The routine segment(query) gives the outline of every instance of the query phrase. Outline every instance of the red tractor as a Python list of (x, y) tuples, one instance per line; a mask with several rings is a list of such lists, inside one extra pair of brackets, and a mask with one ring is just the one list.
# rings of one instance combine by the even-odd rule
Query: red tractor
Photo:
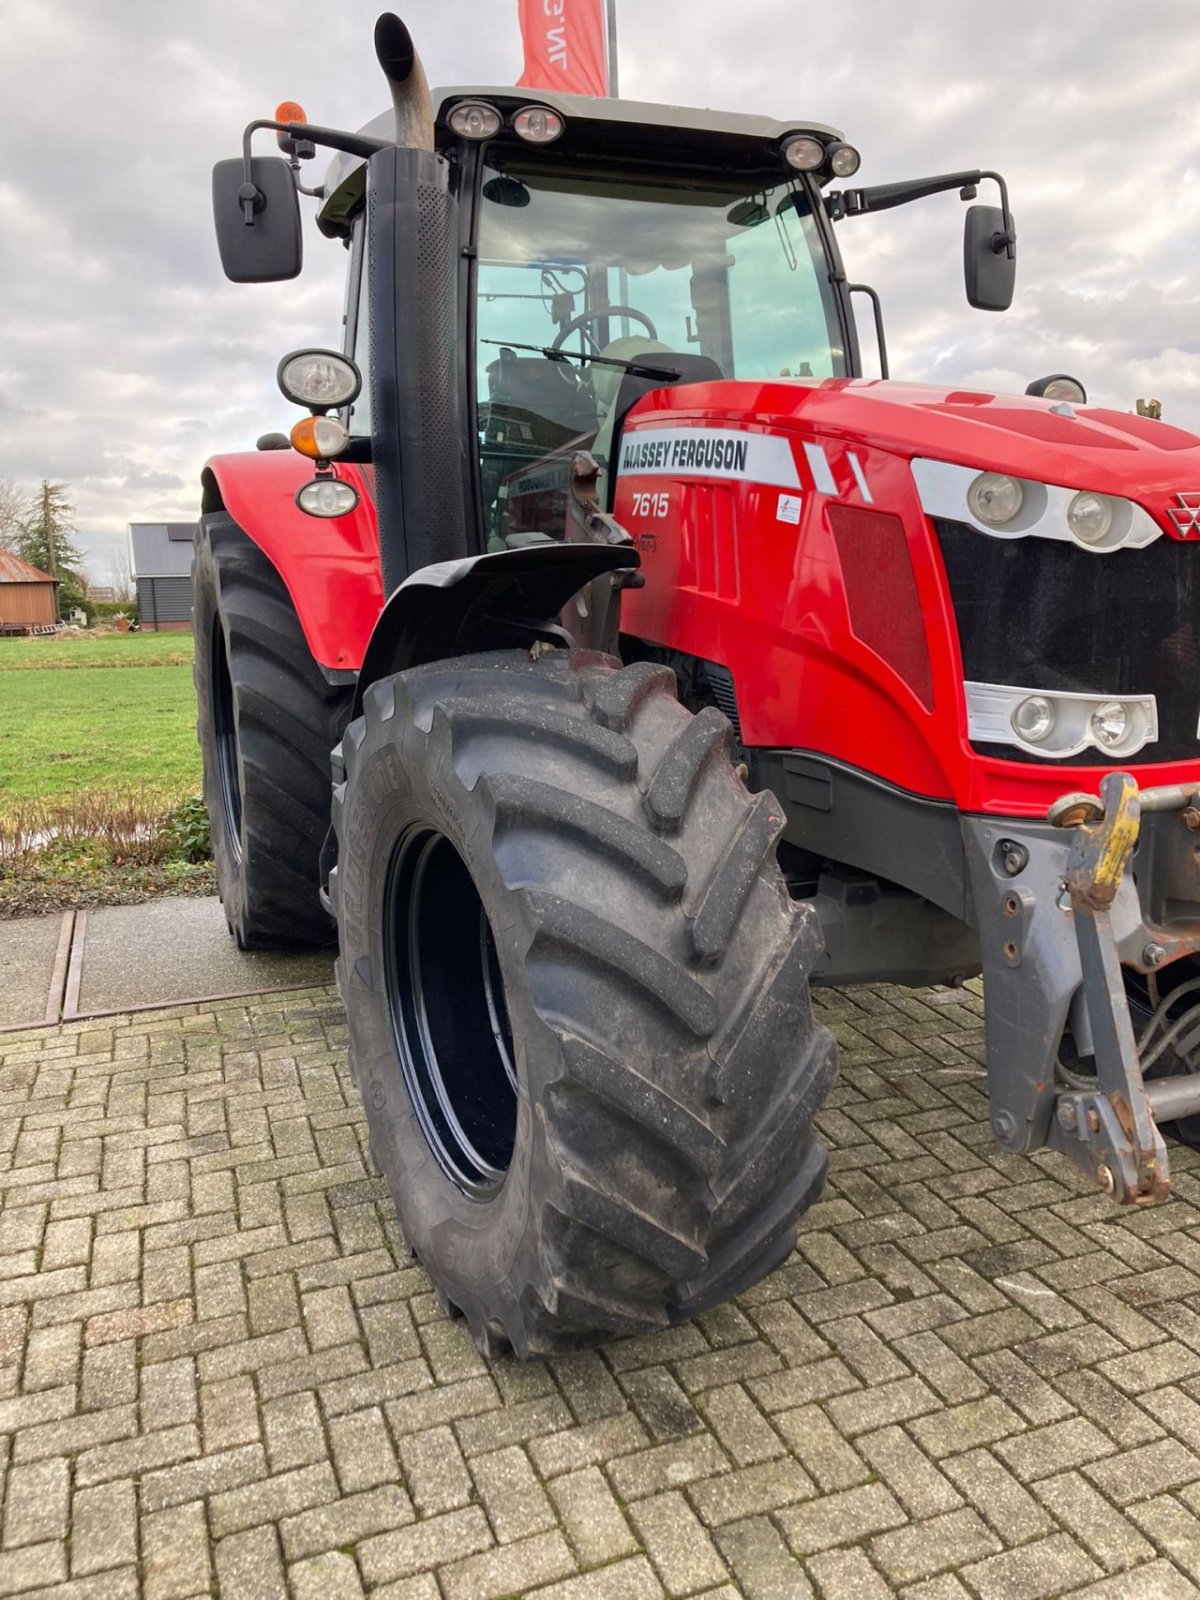
[[(431, 96), (407, 30), (389, 15), (375, 29), (394, 108), (356, 134), (309, 125), (297, 106), (250, 125), (241, 158), (217, 164), (213, 197), (225, 272), (238, 282), (294, 277), (301, 270), (297, 189), (317, 194), (319, 227), (348, 249), (343, 351), (297, 351), (278, 374), (286, 397), (309, 409), (255, 453), (211, 460), (205, 470), (195, 566), (196, 671), (206, 786), (222, 900), (243, 947), (336, 939), (354, 1076), (410, 1246), (482, 1348), (542, 1354), (599, 1334), (654, 1328), (689, 1319), (777, 1267), (820, 1188), (827, 1159), (812, 1123), (836, 1071), (831, 1039), (812, 1018), (808, 985), (961, 983), (982, 971), (994, 1137), (1011, 1152), (1052, 1145), (1126, 1203), (1162, 1199), (1169, 1187), (1161, 1124), (1200, 1113), (1200, 440), (1158, 421), (1090, 408), (1068, 379), (1034, 385), (1023, 397), (864, 380), (837, 235), (854, 216), (992, 179), (1002, 203), (965, 215), (967, 297), (981, 309), (1008, 305), (1015, 273), (1015, 227), (996, 174), (973, 171), (882, 187), (830, 189), (859, 157), (834, 129), (620, 101), (465, 87)], [(299, 184), (300, 162), (320, 145), (337, 152), (322, 187)], [(259, 128), (275, 129), (284, 154), (251, 154)]]

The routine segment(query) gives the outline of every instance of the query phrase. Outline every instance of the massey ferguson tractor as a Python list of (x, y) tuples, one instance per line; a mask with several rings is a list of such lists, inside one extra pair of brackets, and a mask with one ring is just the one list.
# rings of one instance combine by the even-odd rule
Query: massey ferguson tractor
[[(386, 14), (374, 37), (394, 108), (355, 134), (313, 125), (294, 104), (246, 129), (242, 155), (214, 169), (214, 210), (224, 272), (249, 284), (295, 277), (302, 262), (297, 191), (317, 195), (319, 229), (347, 249), (342, 348), (285, 355), (279, 387), (307, 413), (291, 431), (206, 466), (195, 560), (196, 681), (206, 788), (223, 908), (241, 947), (332, 941), (371, 1144), (412, 1248), (481, 1348), (537, 1356), (601, 1335), (674, 1325), (742, 1290), (783, 1261), (827, 1168), (813, 1122), (836, 1071), (833, 1043), (810, 1011), (809, 984), (953, 984), (984, 975), (991, 1131), (1007, 1151), (1059, 1150), (1120, 1204), (1152, 1204), (1169, 1192), (1164, 1123), (1190, 1134), (1200, 1113), (1200, 977), (1200, 440), (1154, 419), (1089, 408), (1077, 384), (1047, 379), (1019, 398), (864, 378), (839, 238), (872, 211), (996, 182), (1001, 204), (966, 211), (965, 287), (976, 308), (1004, 310), (1014, 289), (1016, 233), (1002, 181), (979, 170), (856, 190), (857, 151), (817, 123), (499, 88), (429, 89), (406, 27)], [(319, 188), (299, 181), (318, 146), (335, 152)], [(283, 154), (252, 154), (258, 129), (274, 129)]]

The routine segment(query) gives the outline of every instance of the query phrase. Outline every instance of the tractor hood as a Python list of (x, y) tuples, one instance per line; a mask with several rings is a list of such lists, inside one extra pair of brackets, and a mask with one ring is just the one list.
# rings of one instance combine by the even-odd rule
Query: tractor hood
[(636, 407), (627, 421), (636, 428), (652, 413), (743, 422), (748, 419), (772, 432), (807, 434), (878, 449), (906, 459), (922, 458), (1126, 497), (1142, 503), (1168, 532), (1178, 535), (1179, 521), (1168, 516), (1181, 493), (1189, 499), (1200, 493), (1200, 437), (1158, 420), (1092, 407), (1072, 407), (1043, 399), (877, 380), (830, 379), (816, 384), (801, 380), (725, 381), (655, 391)]

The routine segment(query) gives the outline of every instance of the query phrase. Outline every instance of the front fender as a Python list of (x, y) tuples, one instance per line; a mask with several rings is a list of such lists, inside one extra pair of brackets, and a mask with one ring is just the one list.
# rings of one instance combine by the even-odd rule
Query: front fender
[(289, 449), (226, 455), (212, 458), (203, 469), (204, 511), (224, 509), (273, 563), (288, 591), (312, 655), (322, 666), (340, 673), (359, 669), (384, 604), (371, 470), (339, 462), (334, 473), (352, 483), (361, 495), (358, 507), (347, 516), (323, 520), (306, 514), (295, 505), (295, 492), (312, 474), (312, 463)]
[(571, 642), (557, 622), (558, 613), (584, 586), (606, 573), (637, 568), (641, 560), (632, 545), (539, 542), (533, 545), (429, 565), (410, 576), (392, 594), (370, 638), (360, 672), (352, 716), (359, 715), (364, 690), (377, 679), (431, 661), (545, 640), (557, 644)]

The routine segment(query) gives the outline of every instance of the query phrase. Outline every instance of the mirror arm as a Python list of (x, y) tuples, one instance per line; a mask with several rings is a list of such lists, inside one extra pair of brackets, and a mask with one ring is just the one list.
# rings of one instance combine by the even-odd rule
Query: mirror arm
[[(378, 152), (390, 148), (389, 142), (322, 126), (294, 122), (284, 123), (269, 119), (258, 119), (245, 126), (242, 142), (243, 182), (238, 194), (243, 210), (243, 223), (253, 226), (256, 211), (262, 210), (264, 199), (252, 180), (251, 151), (252, 136), (257, 130), (270, 129), (286, 134), (293, 139), (335, 149), (367, 159)], [(306, 193), (320, 193), (305, 189), (297, 181), (297, 187)]]
[(839, 221), (845, 217), (881, 211), (958, 188), (963, 200), (973, 200), (978, 183), (986, 179), (994, 180), (999, 187), (1004, 230), (993, 237), (992, 247), (995, 254), (1006, 253), (1010, 260), (1015, 256), (1016, 231), (1009, 205), (1007, 185), (999, 173), (977, 169), (927, 178), (841, 191), (830, 191), (824, 198), (830, 220)]
[(993, 235), (992, 244), (993, 253), (998, 255), (1004, 253), (1010, 260), (1015, 258), (1016, 248), (1016, 233), (1015, 226), (1009, 206), (1008, 190), (1005, 180), (999, 173), (991, 171), (983, 171), (978, 176), (995, 181), (999, 189), (1004, 231)]

